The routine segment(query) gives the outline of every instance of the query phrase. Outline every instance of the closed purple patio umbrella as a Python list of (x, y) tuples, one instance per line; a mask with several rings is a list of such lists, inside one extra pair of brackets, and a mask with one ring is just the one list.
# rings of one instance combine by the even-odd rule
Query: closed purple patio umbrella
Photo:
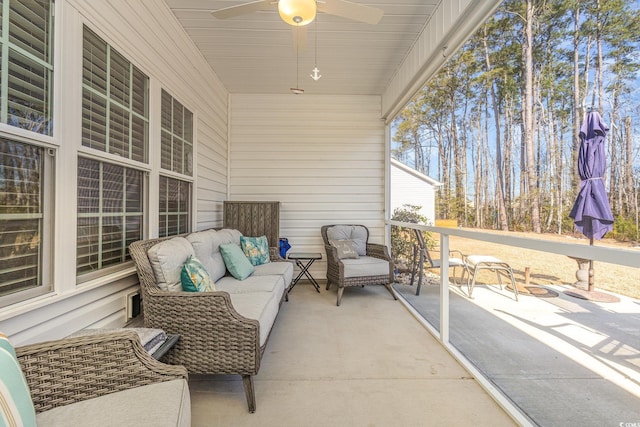
[[(605, 140), (609, 128), (603, 121), (598, 111), (590, 111), (580, 130), (580, 144), (578, 156), (578, 170), (581, 180), (579, 192), (569, 216), (574, 219), (575, 226), (581, 233), (590, 238), (590, 244), (593, 245), (594, 239), (599, 240), (603, 238), (605, 234), (613, 229), (614, 218), (610, 207), (604, 182), (606, 167)], [(593, 278), (593, 261), (590, 260), (588, 291), (593, 292), (594, 283)]]
[(581, 179), (580, 190), (569, 217), (574, 219), (576, 229), (591, 239), (601, 240), (607, 232), (612, 230), (614, 219), (610, 207), (604, 183), (604, 176), (606, 168), (605, 139), (609, 129), (597, 111), (590, 111), (580, 130), (580, 136), (581, 142), (578, 157), (578, 171)]

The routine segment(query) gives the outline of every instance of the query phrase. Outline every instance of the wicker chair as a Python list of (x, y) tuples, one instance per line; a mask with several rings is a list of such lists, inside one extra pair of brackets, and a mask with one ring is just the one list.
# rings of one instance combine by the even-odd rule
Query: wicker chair
[[(321, 227), (321, 232), (327, 256), (327, 281), (326, 290), (330, 289), (331, 284), (336, 284), (338, 288), (337, 305), (340, 305), (342, 296), (345, 288), (347, 287), (371, 285), (384, 285), (396, 301), (397, 299), (391, 285), (394, 280), (394, 266), (386, 246), (381, 244), (373, 244), (368, 241), (369, 235), (369, 231), (365, 226), (348, 224), (335, 224), (333, 225), (326, 225)], [(335, 246), (330, 243), (328, 235), (328, 230), (334, 226), (361, 227), (366, 231), (366, 256), (381, 259), (388, 262), (388, 273), (375, 275), (349, 277), (349, 274), (345, 274), (345, 262), (338, 257), (338, 252)]]
[[(179, 292), (163, 291), (157, 286), (155, 276), (147, 252), (153, 245), (176, 236), (165, 237), (138, 241), (131, 244), (129, 250), (137, 270), (142, 294), (144, 323), (145, 327), (162, 329), (171, 334), (180, 334), (181, 338), (176, 344), (162, 359), (165, 363), (184, 365), (190, 373), (207, 374), (237, 374), (242, 376), (249, 411), (254, 413), (256, 408), (253, 376), (258, 373), (262, 356), (268, 340), (260, 347), (259, 321), (241, 316), (233, 307), (229, 294), (223, 291), (207, 292)], [(271, 261), (282, 261), (277, 253), (271, 252)]]
[(132, 331), (108, 333), (74, 337), (34, 344), (16, 348), (17, 355), (30, 390), (36, 412), (40, 413), (55, 408), (121, 391), (155, 383), (179, 379), (188, 379), (187, 371), (184, 367), (167, 365), (152, 358), (143, 348), (136, 333)]

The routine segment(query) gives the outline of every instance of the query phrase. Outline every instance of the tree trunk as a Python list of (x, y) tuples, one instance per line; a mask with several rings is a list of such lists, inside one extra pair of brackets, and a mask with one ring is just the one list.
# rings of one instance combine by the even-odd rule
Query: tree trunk
[(531, 223), (533, 232), (537, 233), (541, 233), (540, 215), (540, 209), (538, 193), (538, 182), (536, 174), (536, 170), (534, 144), (534, 126), (535, 124), (533, 106), (533, 29), (534, 9), (533, 0), (526, 0), (526, 15), (525, 36), (523, 44), (524, 67), (525, 79), (525, 87), (523, 99), (524, 117), (524, 142), (526, 150), (527, 164), (526, 168), (527, 174), (527, 182), (530, 205)]
[[(505, 207), (504, 186), (502, 154), (500, 111), (495, 86), (495, 81), (491, 82), (490, 91), (495, 128), (495, 145), (496, 167), (496, 201), (498, 212), (498, 229), (503, 230), (509, 230), (509, 226)], [(483, 44), (486, 70), (489, 74), (492, 70), (486, 36), (486, 25), (484, 31)]]

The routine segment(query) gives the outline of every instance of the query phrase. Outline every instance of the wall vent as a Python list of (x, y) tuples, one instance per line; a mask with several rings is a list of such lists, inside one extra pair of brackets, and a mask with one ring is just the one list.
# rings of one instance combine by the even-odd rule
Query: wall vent
[(139, 291), (135, 291), (127, 294), (126, 298), (127, 320), (133, 319), (139, 315), (141, 311), (141, 299)]

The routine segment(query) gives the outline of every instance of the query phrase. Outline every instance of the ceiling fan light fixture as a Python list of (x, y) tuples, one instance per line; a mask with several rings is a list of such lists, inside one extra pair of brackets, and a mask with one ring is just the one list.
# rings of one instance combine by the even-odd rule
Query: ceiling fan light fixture
[(295, 26), (300, 26), (307, 25), (315, 19), (317, 7), (316, 0), (278, 0), (278, 10), (281, 17), (288, 24)]

